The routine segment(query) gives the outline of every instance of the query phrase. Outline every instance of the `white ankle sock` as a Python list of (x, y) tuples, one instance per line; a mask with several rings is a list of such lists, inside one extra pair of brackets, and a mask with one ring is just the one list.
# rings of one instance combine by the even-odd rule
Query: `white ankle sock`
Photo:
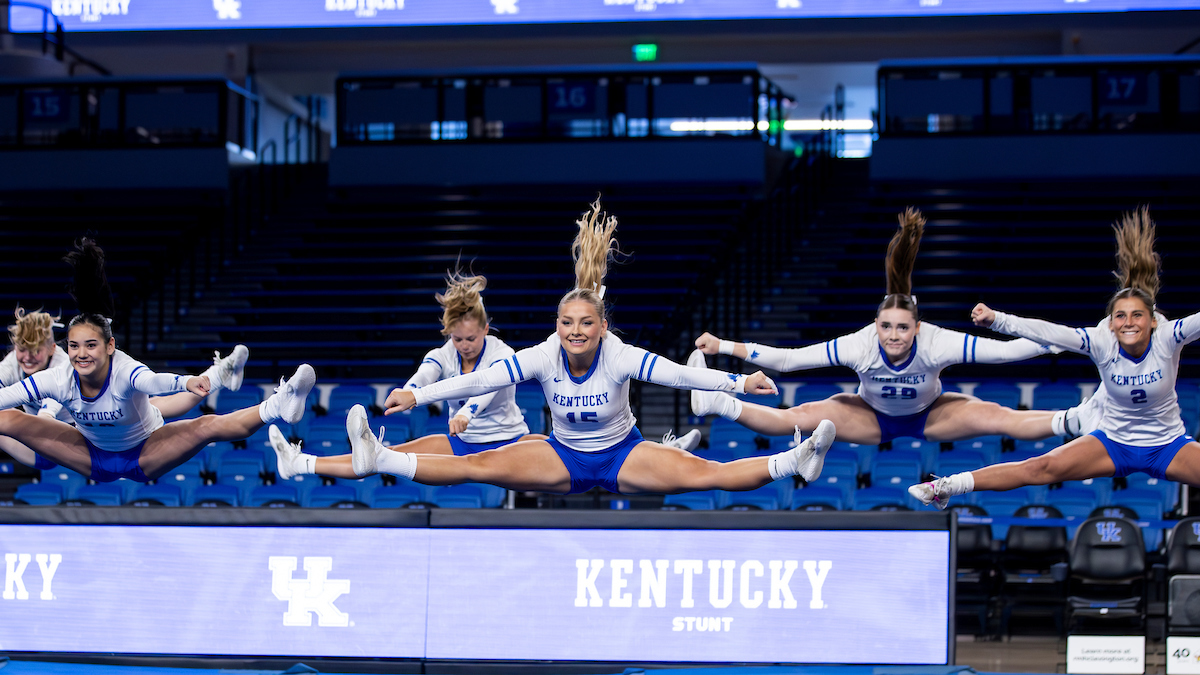
[(378, 453), (376, 457), (376, 470), (380, 473), (385, 473), (413, 480), (415, 473), (417, 460), (415, 454), (386, 450)]
[(974, 478), (972, 472), (961, 472), (963, 473), (954, 474), (946, 478), (950, 490), (949, 495), (953, 496), (965, 494), (974, 490)]
[(735, 421), (740, 417), (744, 406), (743, 401), (732, 396), (719, 395), (719, 409), (714, 412), (724, 418)]
[(768, 458), (768, 469), (771, 476), (772, 480), (776, 480), (797, 475), (799, 471), (796, 454), (793, 449), (789, 449), (776, 454)]
[(299, 453), (293, 461), (293, 475), (311, 475), (316, 474), (316, 470), (315, 463), (317, 456), (305, 453)]
[(1067, 410), (1061, 410), (1054, 413), (1051, 421), (1052, 433), (1055, 436), (1066, 436), (1065, 421)]
[(259, 409), (260, 418), (266, 424), (270, 424), (280, 420), (279, 410), (279, 406), (276, 395), (273, 394), (260, 404)]

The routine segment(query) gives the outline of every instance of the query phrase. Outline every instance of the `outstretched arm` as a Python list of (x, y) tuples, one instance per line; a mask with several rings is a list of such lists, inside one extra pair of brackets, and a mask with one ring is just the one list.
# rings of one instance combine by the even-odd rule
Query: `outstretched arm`
[(964, 334), (963, 351), (963, 363), (999, 364), (1020, 361), (1048, 354), (1061, 353), (1061, 348), (1048, 346), (1023, 338), (1015, 340), (999, 340)]
[(1091, 356), (1093, 344), (1091, 329), (1069, 327), (1041, 320), (1026, 318), (995, 311), (980, 302), (972, 311), (972, 319), (976, 325), (990, 328), (995, 331), (1006, 334), (1029, 339), (1043, 345), (1058, 347), (1064, 350)]
[(437, 359), (437, 350), (431, 350), (424, 357), (416, 372), (405, 384), (403, 388), (408, 389), (414, 389), (427, 386), (438, 381), (443, 370), (442, 365)]
[[(189, 391), (201, 396), (206, 396), (209, 392), (211, 384), (206, 376), (198, 376), (178, 375), (167, 373), (155, 373), (143, 365), (139, 364), (129, 373), (128, 383), (131, 388), (148, 395), (157, 395)], [(114, 378), (119, 376), (114, 374)]]
[(0, 389), (0, 410), (11, 408), (21, 405), (41, 405), (42, 399), (52, 399), (61, 403), (66, 397), (67, 393), (61, 391), (58, 383), (47, 370), (35, 373), (31, 376), (4, 388)]
[(678, 389), (695, 389), (741, 393), (759, 394), (778, 393), (774, 383), (760, 371), (750, 375), (737, 375), (721, 371), (683, 366), (640, 348), (631, 347), (621, 356), (621, 366), (632, 378)]
[(443, 380), (420, 389), (396, 389), (387, 397), (385, 414), (391, 414), (409, 409), (414, 406), (456, 398), (471, 397), (494, 392), (506, 386), (537, 377), (542, 373), (543, 361), (533, 347), (524, 350), (485, 369)]
[(1169, 330), (1175, 342), (1180, 345), (1190, 344), (1200, 338), (1200, 313), (1172, 321), (1165, 320), (1165, 317), (1156, 316), (1159, 323), (1158, 327), (1159, 331)]
[(835, 340), (799, 348), (780, 348), (751, 343), (741, 343), (719, 339), (709, 333), (705, 333), (696, 340), (696, 347), (706, 354), (723, 354), (735, 356), (759, 366), (783, 372), (802, 370), (840, 365), (846, 365), (837, 358), (838, 352)]

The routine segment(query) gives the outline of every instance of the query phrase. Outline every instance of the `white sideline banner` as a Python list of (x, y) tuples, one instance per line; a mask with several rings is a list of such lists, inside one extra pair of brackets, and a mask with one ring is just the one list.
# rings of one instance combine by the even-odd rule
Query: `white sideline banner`
[(1167, 648), (1166, 663), (1166, 671), (1168, 675), (1200, 675), (1200, 637), (1190, 636), (1168, 636), (1166, 643)]

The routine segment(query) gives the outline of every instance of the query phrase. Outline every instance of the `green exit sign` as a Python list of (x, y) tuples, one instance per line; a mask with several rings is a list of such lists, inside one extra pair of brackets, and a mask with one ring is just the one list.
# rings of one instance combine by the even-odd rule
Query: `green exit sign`
[(636, 44), (632, 46), (633, 57), (636, 62), (651, 62), (657, 60), (658, 47), (657, 44)]

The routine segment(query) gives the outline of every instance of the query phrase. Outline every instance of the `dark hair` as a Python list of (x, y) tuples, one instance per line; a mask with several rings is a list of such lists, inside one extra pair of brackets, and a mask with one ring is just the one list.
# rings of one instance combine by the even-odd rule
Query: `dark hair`
[(111, 318), (114, 312), (114, 305), (111, 288), (105, 275), (105, 256), (103, 251), (91, 237), (82, 237), (75, 244), (75, 249), (64, 256), (63, 260), (74, 268), (73, 282), (67, 285), (67, 291), (76, 302), (80, 313), (69, 322), (68, 331), (76, 325), (87, 324), (96, 328), (107, 341), (112, 339)]
[(920, 319), (916, 298), (912, 293), (912, 284), (911, 277), (926, 221), (917, 208), (910, 207), (898, 216), (899, 228), (889, 243), (885, 261), (887, 285), (887, 294), (877, 309), (877, 314), (886, 309), (898, 308), (910, 311), (916, 319)]
[(1114, 274), (1121, 288), (1110, 298), (1106, 313), (1111, 316), (1117, 300), (1133, 297), (1141, 300), (1151, 312), (1156, 311), (1156, 297), (1160, 287), (1161, 256), (1154, 250), (1155, 234), (1155, 225), (1148, 215), (1148, 206), (1144, 206), (1136, 211), (1123, 215), (1122, 220), (1113, 226), (1117, 241), (1116, 259), (1118, 268)]

